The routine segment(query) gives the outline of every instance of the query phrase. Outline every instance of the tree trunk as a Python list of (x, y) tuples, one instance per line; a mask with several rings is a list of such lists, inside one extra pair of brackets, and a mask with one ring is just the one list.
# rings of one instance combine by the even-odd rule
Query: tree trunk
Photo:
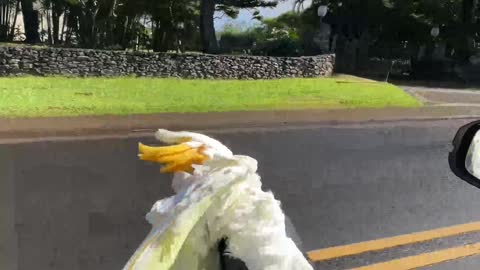
[(152, 48), (154, 52), (161, 52), (162, 34), (160, 21), (156, 19), (154, 23), (153, 33), (152, 38)]
[(215, 0), (202, 0), (200, 10), (200, 32), (203, 50), (204, 53), (218, 53), (218, 46), (215, 34), (214, 21), (215, 4)]
[(21, 0), (22, 11), (24, 23), (26, 40), (25, 41), (25, 42), (30, 43), (36, 43), (40, 41), (39, 28), (39, 16), (38, 11), (34, 10), (33, 5), (33, 0)]
[(60, 41), (62, 42), (66, 41), (65, 35), (66, 33), (65, 29), (67, 24), (68, 16), (67, 9), (66, 7), (63, 13), (64, 14), (63, 19), (61, 30)]
[(20, 9), (20, 0), (19, 0), (15, 2), (17, 3), (16, 4), (15, 11), (13, 23), (12, 23), (10, 31), (10, 35), (9, 35), (12, 42), (15, 36), (15, 28), (17, 21), (18, 13)]
[(43, 25), (44, 27), (44, 21), (42, 20), (44, 20), (43, 16), (44, 18), (43, 14), (40, 14), (40, 18), (39, 16), (40, 21), (39, 26), (40, 24), (40, 30), (39, 28), (40, 36), (40, 42), (43, 42), (44, 40), (44, 30)]
[(54, 5), (52, 8), (52, 25), (53, 43), (56, 44), (61, 43), (59, 42), (60, 30), (60, 20), (61, 12), (59, 12), (59, 8), (58, 7)]
[(466, 29), (463, 44), (460, 53), (463, 57), (467, 58), (473, 53), (474, 47), (474, 31), (473, 27), (476, 22), (476, 14), (478, 7), (478, 0), (463, 0), (463, 18), (464, 29)]
[(98, 10), (97, 8), (93, 14), (91, 19), (92, 23), (90, 30), (90, 38), (92, 46), (94, 49), (97, 47), (97, 37), (96, 33), (97, 21), (97, 16)]
[(478, 0), (463, 0), (463, 19), (464, 23), (469, 23), (467, 24), (474, 23), (475, 23), (476, 19), (475, 17), (478, 6)]
[(155, 19), (155, 27), (153, 31), (153, 39), (152, 48), (154, 52), (167, 52), (171, 48), (174, 43), (174, 35), (175, 37), (173, 26), (168, 18), (163, 17), (159, 19)]
[(8, 14), (9, 16), (10, 10), (10, 4), (8, 3), (0, 4), (0, 41), (6, 41), (8, 40), (9, 26), (10, 20)]
[(46, 12), (47, 25), (48, 37), (49, 44), (52, 45), (54, 44), (52, 33), (52, 28), (51, 17), (50, 15), (51, 9), (47, 9)]
[(82, 4), (76, 12), (78, 20), (78, 31), (75, 31), (82, 47), (87, 48), (96, 48), (97, 44), (97, 16), (99, 9), (94, 0), (94, 4), (90, 5)]

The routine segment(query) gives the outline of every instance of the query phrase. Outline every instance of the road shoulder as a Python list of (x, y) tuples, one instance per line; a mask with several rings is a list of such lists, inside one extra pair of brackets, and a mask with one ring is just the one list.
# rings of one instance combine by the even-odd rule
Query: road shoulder
[(150, 132), (160, 128), (175, 130), (223, 129), (236, 128), (275, 127), (284, 127), (292, 125), (351, 123), (395, 121), (414, 120), (440, 120), (476, 118), (480, 118), (480, 107), (472, 106), (428, 106), (419, 108), (410, 108), (360, 109), (350, 110), (346, 109), (326, 110), (271, 111), (228, 112), (216, 113), (177, 113), (146, 115), (64, 117), (48, 118), (18, 118), (12, 119), (0, 118), (0, 138), (4, 139), (11, 138), (33, 138), (54, 136), (105, 135), (117, 135), (141, 132)]

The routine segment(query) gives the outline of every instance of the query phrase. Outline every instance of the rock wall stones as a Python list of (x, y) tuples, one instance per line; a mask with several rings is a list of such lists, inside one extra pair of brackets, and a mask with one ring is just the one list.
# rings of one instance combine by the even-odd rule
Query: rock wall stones
[(281, 57), (237, 56), (192, 54), (175, 54), (136, 52), (132, 53), (121, 51), (88, 50), (78, 49), (50, 48), (15, 47), (0, 47), (0, 76), (41, 75), (94, 76), (126, 76), (130, 75), (143, 76), (189, 78), (242, 79), (270, 79), (292, 77), (316, 77), (329, 76), (333, 74), (335, 55), (323, 55), (307, 57), (297, 57), (293, 58)]

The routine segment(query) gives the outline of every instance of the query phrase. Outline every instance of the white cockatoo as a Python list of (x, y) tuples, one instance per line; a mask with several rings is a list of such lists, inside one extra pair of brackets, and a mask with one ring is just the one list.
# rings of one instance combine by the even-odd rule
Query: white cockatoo
[(152, 230), (127, 263), (123, 270), (222, 270), (217, 246), (222, 239), (226, 239), (226, 251), (229, 256), (241, 260), (248, 270), (314, 270), (310, 264), (296, 245), (286, 234), (285, 217), (280, 205), (271, 192), (266, 192), (261, 189), (260, 177), (257, 173), (257, 161), (251, 157), (234, 154), (220, 142), (205, 135), (191, 132), (176, 132), (160, 129), (154, 134), (158, 140), (171, 146), (152, 147), (139, 144), (139, 157), (143, 160), (166, 164), (161, 171), (167, 173), (174, 173), (172, 186), (176, 194), (171, 197), (158, 201), (147, 215), (147, 219), (152, 226)]

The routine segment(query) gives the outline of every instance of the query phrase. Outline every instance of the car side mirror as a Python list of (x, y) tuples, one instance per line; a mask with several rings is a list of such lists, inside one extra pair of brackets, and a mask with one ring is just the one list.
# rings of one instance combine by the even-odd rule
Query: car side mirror
[(449, 154), (449, 164), (451, 169), (454, 174), (463, 180), (480, 189), (480, 121), (475, 121), (464, 126), (459, 129), (453, 141), (453, 149)]

